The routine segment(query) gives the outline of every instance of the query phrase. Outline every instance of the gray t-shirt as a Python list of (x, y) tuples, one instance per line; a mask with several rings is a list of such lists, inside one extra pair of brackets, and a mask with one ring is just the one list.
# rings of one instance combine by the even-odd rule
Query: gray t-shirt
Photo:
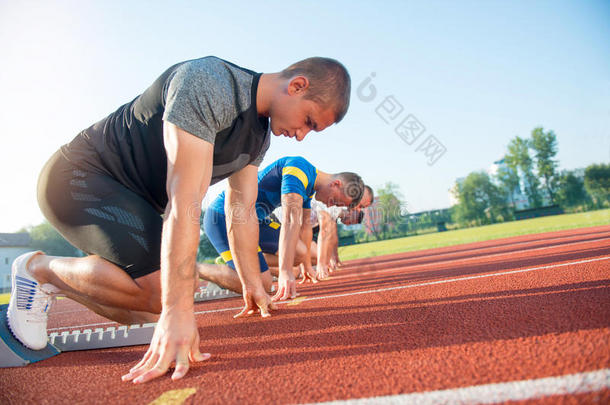
[(165, 120), (214, 145), (212, 185), (250, 164), (260, 166), (271, 139), (268, 118), (258, 116), (256, 105), (256, 95), (260, 74), (215, 57), (204, 58), (183, 62), (169, 68), (143, 93), (102, 120), (83, 131), (70, 143), (62, 147), (63, 154), (77, 166), (111, 175), (119, 182), (149, 201), (159, 212), (163, 212), (167, 201), (166, 187), (167, 157), (163, 142), (162, 125)]

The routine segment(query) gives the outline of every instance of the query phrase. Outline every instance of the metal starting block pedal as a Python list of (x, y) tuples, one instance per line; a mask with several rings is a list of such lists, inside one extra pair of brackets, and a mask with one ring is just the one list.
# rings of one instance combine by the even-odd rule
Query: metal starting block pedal
[(13, 335), (8, 327), (7, 314), (8, 305), (0, 305), (0, 367), (17, 367), (22, 366), (49, 358), (60, 353), (58, 349), (49, 344), (43, 350), (33, 350), (29, 349), (19, 342)]
[(150, 344), (156, 323), (148, 323), (141, 325), (136, 325), (112, 327), (105, 329), (102, 328), (69, 331), (65, 331), (60, 333), (54, 332), (49, 335), (49, 343), (53, 346), (61, 351), (68, 351), (85, 350)]
[[(54, 332), (49, 335), (46, 348), (39, 350), (31, 350), (26, 347), (14, 337), (8, 326), (7, 315), (8, 305), (0, 305), (0, 367), (16, 367), (23, 366), (52, 357), (64, 351), (87, 350), (150, 344), (156, 323), (139, 324), (126, 326), (66, 331), (60, 333)], [(208, 283), (207, 287), (194, 294), (195, 302), (235, 297), (241, 297), (241, 294), (224, 289), (213, 283)]]
[[(238, 297), (242, 297), (242, 294), (237, 293), (227, 289), (222, 288), (216, 284), (209, 281), (206, 287), (200, 287), (199, 291), (194, 294), (194, 302), (200, 302), (228, 298)], [(275, 285), (272, 285), (271, 292), (274, 292), (276, 289)]]
[(197, 302), (220, 299), (236, 297), (241, 297), (242, 295), (226, 289), (223, 289), (219, 286), (209, 281), (205, 288), (200, 288), (200, 290), (194, 294), (194, 301)]
[(52, 357), (64, 351), (86, 350), (150, 344), (156, 323), (149, 323), (141, 325), (120, 326), (115, 327), (67, 331), (59, 333), (55, 332), (50, 334), (46, 348), (39, 350), (32, 350), (27, 348), (13, 336), (8, 326), (7, 315), (8, 305), (1, 305), (0, 310), (0, 367), (16, 367), (23, 366)]

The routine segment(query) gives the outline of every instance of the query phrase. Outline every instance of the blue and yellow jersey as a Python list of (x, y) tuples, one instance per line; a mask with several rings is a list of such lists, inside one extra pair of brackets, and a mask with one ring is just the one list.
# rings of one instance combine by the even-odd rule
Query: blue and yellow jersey
[[(311, 208), (311, 199), (315, 192), (314, 187), (315, 181), (317, 177), (317, 169), (303, 157), (296, 157), (284, 157), (277, 160), (262, 170), (258, 174), (258, 195), (256, 205), (257, 215), (260, 221), (267, 217), (273, 210), (281, 205), (281, 195), (295, 192), (303, 197), (303, 208), (307, 209)], [(218, 212), (224, 212), (225, 196), (224, 190), (208, 207)]]

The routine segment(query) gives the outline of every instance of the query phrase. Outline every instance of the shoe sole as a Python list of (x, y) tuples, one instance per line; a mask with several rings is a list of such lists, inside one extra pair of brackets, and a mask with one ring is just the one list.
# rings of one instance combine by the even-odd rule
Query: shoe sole
[[(17, 269), (21, 263), (16, 261), (22, 257), (20, 255), (13, 263), (11, 269), (11, 282), (12, 284), (11, 295), (7, 312), (7, 324), (11, 332), (16, 339), (22, 344), (26, 347), (33, 350), (40, 350), (45, 349), (46, 345), (40, 348), (34, 348), (24, 343), (25, 339), (19, 330), (11, 324), (12, 313), (12, 309), (16, 308), (17, 304), (16, 283), (16, 277)], [(26, 259), (26, 266), (29, 261), (34, 255), (33, 254)]]
[(7, 309), (7, 324), (11, 332), (17, 340), (23, 344), (23, 340), (21, 337), (21, 333), (11, 324), (12, 313), (17, 304), (16, 301), (17, 297), (16, 288), (16, 284), (17, 260), (19, 257), (12, 262), (11, 271), (11, 294), (8, 308)]

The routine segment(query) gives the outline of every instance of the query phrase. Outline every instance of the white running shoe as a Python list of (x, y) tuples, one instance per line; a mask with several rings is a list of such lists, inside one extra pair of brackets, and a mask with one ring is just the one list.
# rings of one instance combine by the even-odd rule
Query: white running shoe
[(9, 306), (7, 311), (8, 325), (14, 336), (25, 346), (34, 350), (40, 350), (45, 348), (47, 344), (47, 326), (48, 312), (55, 299), (54, 295), (44, 291), (41, 286), (28, 272), (27, 266), (33, 256), (42, 252), (27, 252), (15, 259), (12, 265), (12, 291)]

